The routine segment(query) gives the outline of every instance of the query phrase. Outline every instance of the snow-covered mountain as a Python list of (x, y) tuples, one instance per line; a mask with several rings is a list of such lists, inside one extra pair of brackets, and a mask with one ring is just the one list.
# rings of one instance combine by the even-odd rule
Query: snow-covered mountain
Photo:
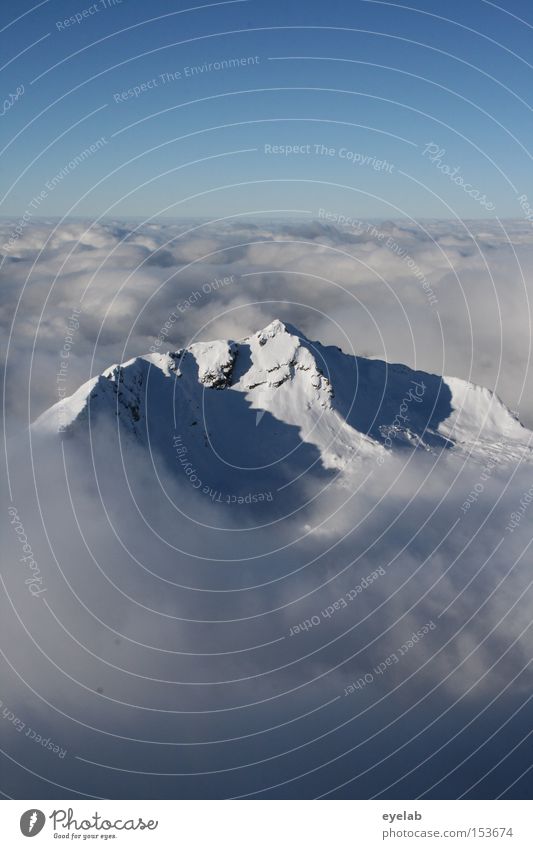
[(447, 450), (480, 459), (492, 453), (509, 460), (529, 459), (532, 435), (491, 391), (457, 378), (440, 377), (400, 365), (354, 356), (310, 340), (292, 326), (276, 320), (262, 330), (238, 342), (227, 340), (197, 343), (177, 352), (147, 354), (111, 367), (41, 415), (33, 425), (34, 434), (77, 434), (104, 423), (118, 422), (122, 444), (139, 443), (172, 466), (190, 467), (199, 478), (227, 479), (227, 475), (269, 478), (277, 467), (292, 477), (309, 469), (343, 470), (370, 459), (384, 465), (391, 453), (416, 450), (434, 453)]

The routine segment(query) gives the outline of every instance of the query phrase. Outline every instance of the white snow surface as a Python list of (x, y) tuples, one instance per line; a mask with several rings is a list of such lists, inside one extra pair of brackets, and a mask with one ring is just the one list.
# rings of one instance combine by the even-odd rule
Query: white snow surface
[(279, 444), (278, 459), (292, 453), (298, 442), (313, 446), (319, 453), (321, 465), (327, 469), (344, 469), (356, 459), (372, 457), (384, 463), (389, 453), (402, 450), (440, 451), (449, 449), (481, 458), (494, 453), (509, 460), (530, 459), (532, 435), (490, 390), (453, 377), (438, 377), (403, 366), (347, 355), (339, 349), (311, 342), (293, 327), (276, 320), (262, 330), (238, 342), (227, 340), (195, 343), (181, 351), (141, 356), (110, 368), (82, 385), (76, 392), (41, 415), (32, 426), (34, 433), (51, 435), (59, 430), (74, 431), (84, 422), (115, 418), (133, 436), (166, 453), (175, 433), (185, 433), (193, 451), (210, 444), (225, 463), (236, 464), (241, 452), (249, 469), (255, 457), (257, 469), (268, 445)]

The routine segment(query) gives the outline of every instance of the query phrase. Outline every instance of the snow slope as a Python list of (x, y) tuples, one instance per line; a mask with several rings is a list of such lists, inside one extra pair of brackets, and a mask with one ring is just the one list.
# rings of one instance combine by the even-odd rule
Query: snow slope
[(491, 391), (456, 378), (440, 377), (386, 362), (347, 355), (339, 349), (312, 342), (293, 327), (276, 320), (262, 330), (238, 342), (226, 340), (194, 344), (183, 350), (165, 354), (149, 354), (109, 368), (100, 376), (85, 383), (71, 397), (47, 410), (32, 426), (34, 434), (74, 434), (101, 421), (121, 423), (120, 432), (176, 464), (176, 444), (180, 444), (198, 467), (223, 477), (229, 470), (250, 476), (278, 465), (306, 468), (343, 469), (355, 460), (370, 458), (385, 464), (390, 453), (408, 450), (466, 452), (478, 458), (497, 452), (502, 460), (530, 459), (531, 434)]

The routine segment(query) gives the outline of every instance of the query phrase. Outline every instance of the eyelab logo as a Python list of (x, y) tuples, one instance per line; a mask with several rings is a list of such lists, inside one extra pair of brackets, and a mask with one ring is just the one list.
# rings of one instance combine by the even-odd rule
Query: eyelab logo
[(31, 809), (22, 814), (20, 821), (20, 828), (23, 835), (27, 837), (33, 837), (40, 833), (44, 826), (46, 821), (46, 818), (43, 812), (37, 809)]

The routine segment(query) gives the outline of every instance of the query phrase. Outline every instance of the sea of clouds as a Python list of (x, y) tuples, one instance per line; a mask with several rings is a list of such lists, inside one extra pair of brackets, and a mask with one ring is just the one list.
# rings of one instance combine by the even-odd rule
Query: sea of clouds
[[(92, 428), (90, 445), (76, 441), (30, 442), (25, 426), (61, 396), (106, 367), (152, 349), (172, 351), (198, 339), (242, 338), (279, 316), (325, 344), (487, 384), (531, 426), (533, 417), (528, 366), (533, 233), (524, 223), (356, 222), (341, 226), (325, 216), (316, 221), (124, 223), (45, 222), (26, 226), (3, 258), (2, 316), (6, 363), (6, 425), (11, 493), (3, 493), (3, 642), (0, 738), (9, 768), (3, 788), (17, 797), (116, 796), (120, 797), (333, 796), (490, 796), (525, 793), (519, 779), (529, 763), (525, 740), (531, 686), (531, 576), (529, 568), (531, 467), (491, 466), (454, 457), (407, 453), (349, 473), (343, 480), (302, 478), (299, 502), (313, 501), (289, 517), (266, 503), (250, 517), (187, 490), (185, 496), (171, 470), (155, 483), (152, 464), (137, 445), (118, 446), (116, 430), (105, 422)], [(28, 727), (61, 750), (58, 754), (25, 732)], [(6, 244), (17, 222), (5, 222), (0, 244)]]
[(532, 384), (528, 367), (531, 343), (531, 314), (529, 298), (533, 279), (533, 232), (529, 221), (490, 222), (365, 222), (349, 218), (349, 225), (335, 226), (336, 214), (322, 209), (318, 221), (266, 222), (233, 219), (217, 223), (31, 222), (10, 245), (17, 222), (3, 221), (0, 230), (0, 253), (3, 244), (1, 334), (9, 346), (7, 395), (9, 412), (27, 419), (27, 376), (31, 373), (31, 420), (57, 400), (56, 376), (73, 309), (81, 309), (70, 350), (68, 384), (71, 392), (84, 380), (111, 364), (151, 350), (174, 350), (196, 339), (241, 338), (278, 317), (289, 321), (313, 339), (393, 362), (402, 362), (434, 373), (461, 377), (495, 390), (509, 407), (518, 411), (524, 424), (533, 424)]

